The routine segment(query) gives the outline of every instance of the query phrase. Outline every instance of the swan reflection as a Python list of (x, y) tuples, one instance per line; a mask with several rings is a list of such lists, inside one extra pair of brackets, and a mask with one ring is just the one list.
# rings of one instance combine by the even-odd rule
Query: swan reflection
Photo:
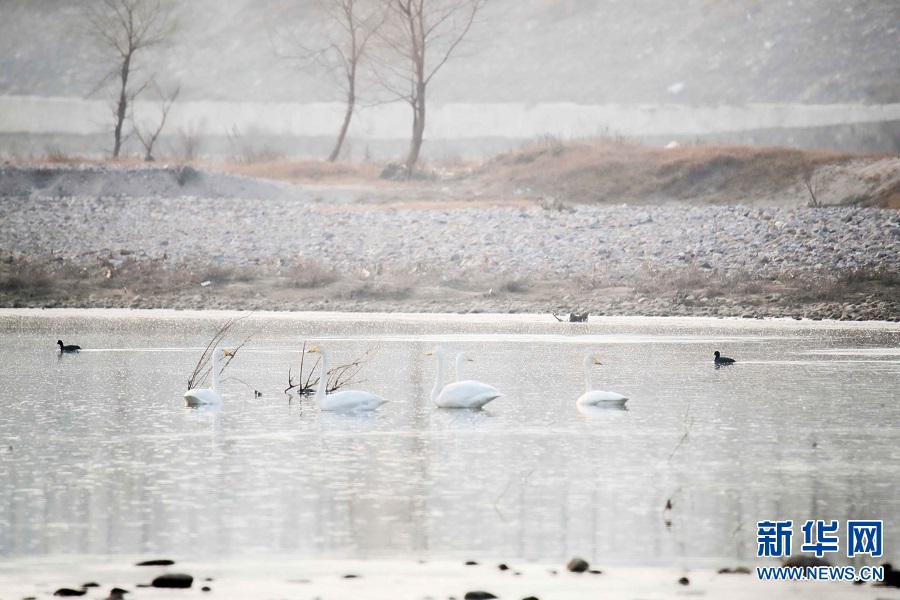
[(624, 405), (614, 404), (601, 404), (597, 405), (577, 405), (578, 412), (588, 421), (595, 420), (606, 420), (615, 418), (623, 413), (628, 412), (628, 408)]

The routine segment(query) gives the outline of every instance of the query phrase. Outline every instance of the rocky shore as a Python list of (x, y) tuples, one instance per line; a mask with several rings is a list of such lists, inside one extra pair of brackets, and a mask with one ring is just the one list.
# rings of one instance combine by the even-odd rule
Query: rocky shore
[(838, 600), (898, 599), (896, 577), (882, 583), (859, 582), (760, 580), (755, 569), (744, 566), (717, 568), (650, 567), (592, 565), (579, 572), (561, 562), (430, 560), (422, 559), (312, 560), (281, 556), (234, 559), (155, 561), (159, 566), (130, 565), (127, 557), (106, 556), (63, 555), (46, 558), (15, 558), (0, 566), (0, 585), (9, 597), (21, 598), (68, 597), (81, 596), (92, 599), (140, 598), (144, 600), (168, 600), (189, 595), (218, 600), (251, 600), (267, 598), (307, 598), (392, 600), (398, 598), (447, 598), (460, 600), (513, 599), (562, 599), (607, 598), (615, 600), (642, 598), (677, 600), (690, 595), (713, 599), (750, 600), (758, 598), (803, 600), (823, 598)]
[(204, 191), (201, 185), (185, 190), (167, 183), (164, 190), (154, 180), (181, 174), (138, 169), (115, 186), (116, 193), (58, 185), (37, 189), (18, 178), (14, 188), (0, 184), (0, 307), (100, 307), (441, 312), (588, 312), (592, 315), (681, 315), (735, 317), (781, 317), (854, 320), (899, 320), (900, 312), (900, 214), (892, 210), (850, 207), (782, 207), (735, 205), (583, 205), (454, 196), (453, 189), (441, 189), (419, 202), (394, 202), (391, 190), (243, 185), (243, 193), (224, 193), (221, 179), (214, 197), (181, 194)]

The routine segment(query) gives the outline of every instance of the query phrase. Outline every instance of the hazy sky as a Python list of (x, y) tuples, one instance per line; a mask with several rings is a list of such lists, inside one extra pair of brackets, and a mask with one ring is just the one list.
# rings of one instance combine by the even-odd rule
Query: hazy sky
[[(631, 102), (737, 103), (748, 102), (900, 102), (900, 3), (895, 0), (788, 0), (777, 2), (737, 0), (491, 0), (460, 52), (435, 79), (428, 96), (435, 102), (568, 101), (586, 103)], [(182, 28), (175, 44), (158, 54), (138, 57), (140, 73), (182, 86), (183, 98), (297, 101), (341, 99), (333, 87), (274, 55), (272, 39), (289, 25), (313, 44), (327, 21), (311, 9), (309, 0), (197, 0), (180, 4)], [(69, 0), (3, 0), (0, 4), (0, 94), (87, 95), (103, 70), (75, 29), (78, 14)]]

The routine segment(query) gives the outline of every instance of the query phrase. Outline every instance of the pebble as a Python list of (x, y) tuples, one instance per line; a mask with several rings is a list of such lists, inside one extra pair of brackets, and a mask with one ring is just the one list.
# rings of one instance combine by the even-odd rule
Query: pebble
[(175, 564), (173, 560), (167, 559), (153, 559), (149, 560), (143, 561), (136, 563), (136, 566), (170, 566)]
[(157, 588), (173, 588), (182, 589), (191, 588), (193, 581), (193, 576), (187, 574), (173, 573), (161, 575), (153, 580), (151, 586)]
[(566, 569), (572, 572), (579, 573), (584, 572), (588, 570), (589, 566), (588, 562), (581, 558), (575, 557), (568, 562)]

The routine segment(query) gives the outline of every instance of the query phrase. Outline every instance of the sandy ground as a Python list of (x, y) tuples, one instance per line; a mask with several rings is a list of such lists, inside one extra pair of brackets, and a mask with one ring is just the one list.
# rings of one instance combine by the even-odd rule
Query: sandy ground
[[(180, 561), (169, 567), (133, 567), (140, 558), (69, 556), (6, 561), (0, 567), (0, 592), (3, 598), (49, 597), (60, 587), (78, 588), (89, 581), (101, 584), (82, 597), (90, 599), (106, 598), (112, 587), (130, 590), (126, 597), (145, 600), (197, 597), (203, 587), (211, 588), (200, 596), (212, 600), (245, 600), (287, 598), (318, 598), (322, 600), (442, 599), (453, 598), (462, 600), (468, 592), (486, 591), (501, 599), (537, 598), (547, 600), (602, 598), (606, 600), (648, 600), (681, 599), (692, 597), (735, 600), (778, 599), (900, 599), (900, 589), (836, 582), (760, 582), (754, 574), (719, 574), (716, 570), (631, 567), (599, 567), (601, 574), (567, 572), (563, 565), (508, 562), (509, 570), (498, 570), (499, 561), (467, 567), (462, 561), (356, 560), (308, 560), (272, 559), (224, 560), (210, 562)], [(191, 590), (174, 590), (136, 587), (165, 572), (191, 574), (195, 579)], [(686, 576), (688, 584), (678, 583)]]

